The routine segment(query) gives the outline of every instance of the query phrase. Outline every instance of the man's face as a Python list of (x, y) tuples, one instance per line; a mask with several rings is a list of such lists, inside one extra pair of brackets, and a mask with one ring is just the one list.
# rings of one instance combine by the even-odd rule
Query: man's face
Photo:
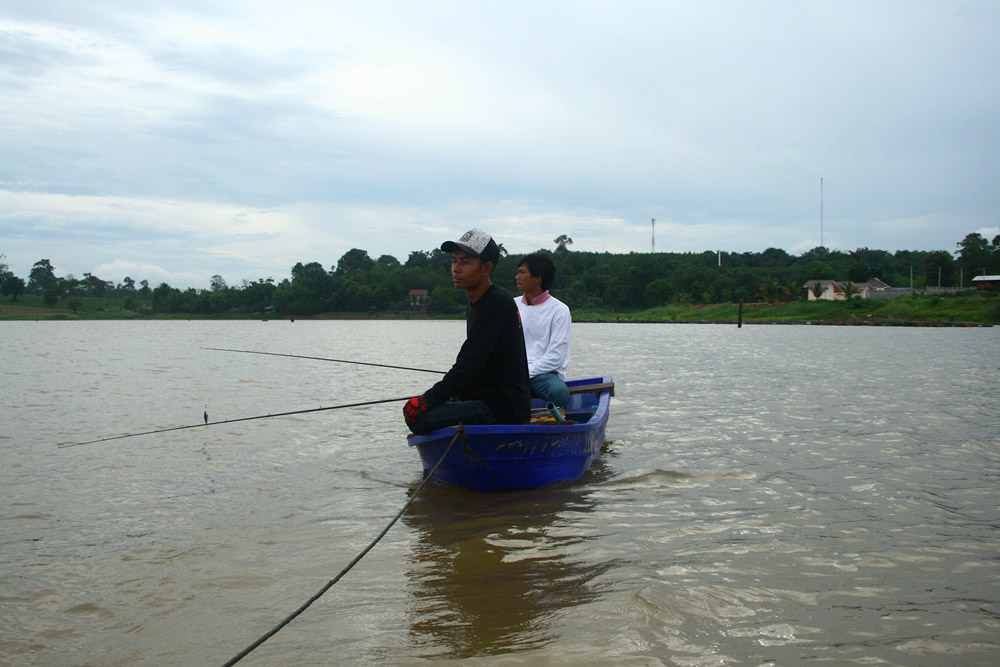
[(459, 288), (467, 290), (479, 287), (484, 280), (488, 280), (492, 267), (492, 263), (483, 261), (479, 258), (468, 254), (461, 250), (454, 250), (452, 256), (452, 274), (454, 285)]
[(532, 276), (528, 268), (527, 264), (522, 264), (517, 269), (515, 280), (517, 288), (521, 293), (532, 293), (536, 291), (541, 292), (541, 276)]

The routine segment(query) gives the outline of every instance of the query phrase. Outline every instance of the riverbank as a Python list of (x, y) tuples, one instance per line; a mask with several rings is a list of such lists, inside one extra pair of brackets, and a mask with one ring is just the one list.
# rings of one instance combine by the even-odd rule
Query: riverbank
[(749, 320), (742, 322), (734, 322), (723, 320), (655, 320), (633, 319), (578, 319), (574, 318), (574, 322), (583, 323), (615, 323), (624, 324), (637, 323), (672, 324), (685, 324), (764, 325), (810, 325), (833, 326), (881, 326), (916, 327), (991, 327), (995, 325), (988, 323), (964, 322), (908, 321), (881, 321), (875, 320), (867, 321), (823, 320)]
[[(818, 301), (800, 301), (777, 303), (713, 304), (704, 305), (676, 304), (641, 310), (620, 310), (573, 308), (574, 322), (671, 323), (771, 324), (881, 326), (988, 326), (1000, 324), (1000, 292), (967, 291), (952, 295), (919, 295), (890, 300), (872, 300), (856, 299), (846, 302)], [(81, 299), (75, 312), (67, 307), (48, 307), (33, 302), (27, 297), (17, 304), (0, 299), (0, 321), (25, 320), (216, 319), (224, 320), (241, 319), (263, 320), (365, 319), (461, 319), (464, 313), (442, 314), (408, 311), (392, 311), (373, 313), (328, 313), (306, 316), (265, 313), (179, 314), (153, 314), (109, 307), (104, 300)]]
[(813, 324), (911, 326), (987, 326), (1000, 324), (1000, 293), (968, 291), (951, 295), (918, 295), (890, 300), (806, 301), (771, 303), (689, 305), (671, 305), (631, 312), (618, 312), (602, 310), (574, 309), (574, 319), (580, 321), (626, 322), (711, 323), (736, 324), (741, 321), (745, 324)]

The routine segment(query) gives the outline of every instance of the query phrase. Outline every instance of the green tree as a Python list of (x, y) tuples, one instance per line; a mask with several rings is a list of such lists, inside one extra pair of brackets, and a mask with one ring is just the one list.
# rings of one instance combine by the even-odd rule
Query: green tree
[(231, 311), (230, 300), (228, 290), (219, 290), (208, 293), (209, 308), (209, 312), (216, 313), (223, 313)]
[(849, 280), (857, 282), (863, 282), (869, 279), (868, 270), (868, 265), (862, 261), (855, 261), (849, 266), (848, 275)]
[(846, 282), (839, 283), (845, 295), (847, 301), (851, 301), (853, 297), (857, 295), (859, 291), (856, 285), (851, 281), (844, 281)]
[(792, 259), (787, 252), (781, 249), (770, 247), (765, 250), (761, 255), (761, 266), (768, 268), (778, 268), (790, 265)]
[(928, 286), (951, 286), (955, 284), (954, 278), (955, 270), (955, 261), (951, 254), (946, 251), (940, 250), (931, 252), (926, 255), (924, 260), (925, 272), (925, 284)]
[(9, 270), (9, 266), (6, 261), (6, 256), (0, 253), (0, 294), (7, 296), (11, 296), (12, 301), (16, 302), (17, 298), (24, 290), (24, 281), (16, 276)]
[(251, 313), (264, 311), (268, 306), (273, 305), (272, 298), (277, 289), (272, 278), (265, 279), (261, 279), (255, 282), (249, 282), (245, 284), (243, 289), (239, 293), (237, 302), (233, 305), (242, 312), (246, 312)]
[(154, 311), (161, 312), (172, 312), (171, 307), (177, 303), (176, 292), (179, 297), (179, 290), (176, 290), (167, 283), (163, 282), (152, 291), (152, 306)]
[(428, 312), (435, 313), (457, 313), (462, 312), (468, 302), (465, 293), (452, 285), (450, 286), (439, 286), (434, 288), (431, 292), (428, 307)]
[[(959, 245), (958, 262), (945, 251), (886, 251), (863, 248), (848, 253), (819, 247), (795, 257), (775, 247), (762, 252), (724, 253), (602, 253), (568, 250), (571, 240), (567, 234), (554, 238), (558, 249), (556, 291), (572, 308), (635, 309), (675, 302), (695, 303), (749, 301), (758, 296), (771, 301), (805, 297), (801, 285), (807, 281), (849, 278), (853, 283), (877, 276), (891, 284), (910, 285), (910, 269), (914, 269), (914, 286), (937, 285), (939, 269), (942, 285), (956, 284), (959, 265), (969, 278), (983, 270), (1000, 273), (1000, 236), (990, 244), (978, 234), (970, 234)], [(366, 312), (407, 307), (407, 293), (413, 289), (428, 289), (433, 296), (432, 312), (459, 313), (465, 306), (464, 294), (453, 287), (449, 276), (450, 254), (437, 249), (411, 252), (403, 266), (389, 254), (372, 261), (365, 250), (353, 248), (328, 270), (318, 262), (295, 264), (289, 277), (276, 284), (274, 280), (242, 281), (241, 287), (229, 286), (216, 274), (209, 290), (177, 290), (164, 283), (154, 292), (144, 280), (141, 290), (129, 276), (116, 286), (87, 273), (82, 280), (56, 277), (50, 260), (36, 262), (31, 287), (43, 295), (51, 289), (56, 299), (110, 296), (131, 297), (130, 310), (186, 313), (261, 312), (273, 304), (282, 313), (301, 314), (340, 311)], [(15, 300), (27, 287), (12, 274), (0, 254), (0, 289)], [(494, 282), (513, 290), (516, 258), (503, 254), (494, 273)]]
[(578, 278), (571, 281), (566, 289), (560, 290), (559, 297), (562, 300), (572, 309), (586, 307), (592, 305), (587, 286), (583, 279)]
[(557, 245), (556, 252), (567, 252), (568, 250), (567, 246), (573, 244), (573, 239), (566, 234), (562, 234), (556, 237), (553, 242)]
[(80, 286), (84, 294), (97, 298), (103, 298), (114, 287), (113, 283), (107, 282), (89, 273), (84, 273), (84, 281), (79, 281)]
[(25, 292), (25, 284), (24, 280), (16, 276), (12, 272), (7, 272), (0, 283), (0, 290), (4, 296), (10, 296), (12, 301), (16, 302), (19, 296)]
[(46, 289), (43, 294), (43, 303), (47, 306), (51, 307), (55, 306), (58, 302), (59, 296), (58, 292), (56, 288), (52, 287), (53, 288)]
[(866, 247), (862, 247), (850, 253), (850, 257), (853, 259), (854, 263), (860, 263), (864, 264), (866, 268), (865, 275), (856, 280), (864, 281), (874, 277), (883, 278), (894, 262), (891, 254), (882, 250), (874, 250)]
[(27, 290), (36, 293), (43, 292), (49, 289), (53, 289), (57, 286), (58, 281), (54, 273), (54, 269), (51, 263), (48, 259), (42, 259), (34, 264), (29, 274), (29, 279), (27, 285)]
[(794, 280), (789, 280), (783, 284), (782, 287), (784, 295), (789, 301), (795, 301), (801, 299), (803, 295), (801, 284)]
[(674, 285), (674, 290), (678, 300), (683, 303), (694, 303), (701, 299), (704, 292), (704, 286), (709, 283), (713, 276), (712, 272), (707, 267), (690, 262), (683, 265), (673, 272), (671, 279)]
[(375, 261), (371, 259), (366, 250), (354, 248), (345, 253), (338, 261), (336, 268), (336, 273), (341, 274), (346, 274), (358, 271), (364, 271), (372, 269), (375, 265)]
[(985, 238), (981, 234), (973, 232), (967, 235), (962, 241), (957, 244), (959, 263), (965, 268), (965, 272), (971, 276), (980, 274), (984, 270), (988, 270), (992, 263), (993, 250)]
[(783, 290), (779, 282), (775, 280), (772, 276), (768, 276), (763, 284), (760, 288), (759, 294), (766, 302), (774, 302), (780, 300), (783, 293)]
[(297, 285), (308, 290), (319, 292), (323, 290), (328, 290), (331, 283), (330, 276), (319, 262), (311, 262), (304, 265), (300, 262), (295, 265), (291, 270), (293, 286)]
[(422, 268), (428, 265), (431, 255), (431, 253), (424, 251), (412, 251), (404, 264), (404, 267), (409, 268)]
[(652, 306), (663, 306), (668, 304), (673, 293), (673, 287), (671, 281), (665, 278), (660, 278), (648, 283), (645, 287), (645, 298), (648, 304)]
[(832, 280), (836, 278), (836, 271), (829, 263), (819, 260), (815, 260), (809, 264), (809, 269), (810, 279), (819, 280)]

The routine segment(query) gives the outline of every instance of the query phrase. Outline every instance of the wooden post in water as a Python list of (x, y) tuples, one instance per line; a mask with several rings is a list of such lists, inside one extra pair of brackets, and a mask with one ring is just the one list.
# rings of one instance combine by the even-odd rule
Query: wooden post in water
[(743, 308), (743, 304), (742, 300), (739, 304), (738, 315), (738, 328), (742, 328), (742, 316)]

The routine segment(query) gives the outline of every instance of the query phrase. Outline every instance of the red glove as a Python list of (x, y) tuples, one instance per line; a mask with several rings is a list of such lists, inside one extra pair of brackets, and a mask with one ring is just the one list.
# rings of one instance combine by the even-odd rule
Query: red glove
[(410, 399), (404, 404), (403, 409), (404, 417), (407, 425), (411, 427), (418, 417), (430, 409), (430, 405), (422, 395)]

